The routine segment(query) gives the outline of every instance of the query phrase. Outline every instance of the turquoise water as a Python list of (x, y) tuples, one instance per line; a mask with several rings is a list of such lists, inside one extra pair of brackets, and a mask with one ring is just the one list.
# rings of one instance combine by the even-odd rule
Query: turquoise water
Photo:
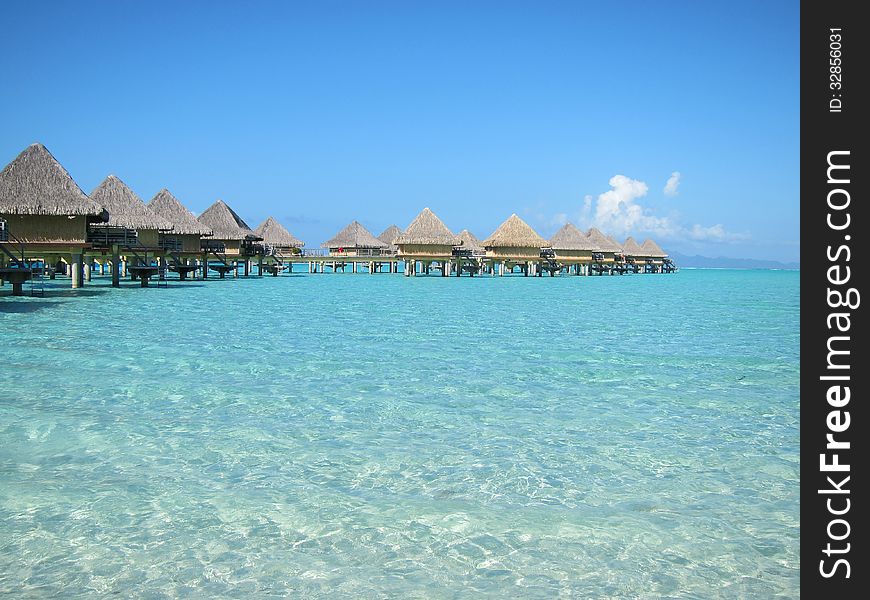
[(0, 384), (0, 593), (12, 596), (263, 597), (615, 597), (799, 597), (799, 273), (792, 272), (684, 270), (674, 275), (540, 278), (406, 278), (394, 275), (307, 275), (172, 284), (170, 289), (108, 288), (105, 278), (76, 293), (59, 279), (44, 298), (8, 298), (9, 286), (0, 289), (0, 329), (5, 357)]

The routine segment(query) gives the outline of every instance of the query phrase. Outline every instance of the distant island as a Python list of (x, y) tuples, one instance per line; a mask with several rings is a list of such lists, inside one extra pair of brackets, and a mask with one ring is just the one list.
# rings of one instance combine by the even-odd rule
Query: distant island
[(697, 255), (691, 256), (673, 252), (671, 256), (677, 265), (681, 267), (712, 268), (755, 269), (791, 269), (800, 270), (800, 262), (783, 262), (771, 260), (718, 257), (715, 258)]

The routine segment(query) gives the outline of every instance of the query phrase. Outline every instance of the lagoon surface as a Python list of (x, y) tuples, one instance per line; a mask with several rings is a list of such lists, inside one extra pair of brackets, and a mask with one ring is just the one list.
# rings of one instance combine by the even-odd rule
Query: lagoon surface
[(331, 274), (181, 282), (142, 290), (129, 281), (116, 291), (101, 277), (82, 290), (68, 290), (68, 280), (51, 281), (45, 298), (9, 298), (10, 286), (0, 288), (0, 338), (4, 343), (0, 381), (0, 594), (15, 597), (380, 597), (693, 597), (799, 597), (799, 272), (683, 270), (675, 274), (614, 277), (458, 278)]

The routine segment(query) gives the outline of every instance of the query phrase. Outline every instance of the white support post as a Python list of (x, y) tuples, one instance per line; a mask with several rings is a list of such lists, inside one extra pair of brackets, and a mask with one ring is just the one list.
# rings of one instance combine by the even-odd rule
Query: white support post
[(71, 281), (71, 288), (82, 288), (82, 254), (73, 254), (71, 257), (70, 267)]

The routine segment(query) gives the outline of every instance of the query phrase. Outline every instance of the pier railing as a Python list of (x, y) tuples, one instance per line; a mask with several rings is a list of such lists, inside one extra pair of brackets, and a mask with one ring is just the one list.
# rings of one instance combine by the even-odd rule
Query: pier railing
[(462, 248), (454, 248), (452, 253), (453, 257), (457, 258), (476, 259), (484, 258), (486, 256), (486, 252), (483, 250), (472, 249)]
[(222, 242), (214, 240), (206, 239), (202, 239), (200, 243), (201, 250), (207, 252), (217, 252), (222, 253), (226, 251), (226, 245)]
[(174, 236), (169, 236), (161, 234), (158, 241), (158, 248), (172, 252), (182, 252), (183, 246), (181, 238)]
[(99, 247), (108, 247), (115, 245), (126, 247), (134, 245), (138, 243), (138, 236), (136, 230), (118, 226), (113, 226), (97, 224), (90, 224), (87, 235), (87, 242)]
[(360, 248), (356, 249), (349, 249), (345, 252), (333, 253), (326, 249), (302, 249), (300, 257), (327, 257), (334, 258), (338, 260), (352, 260), (358, 258), (394, 258), (396, 255), (395, 251), (382, 249)]

